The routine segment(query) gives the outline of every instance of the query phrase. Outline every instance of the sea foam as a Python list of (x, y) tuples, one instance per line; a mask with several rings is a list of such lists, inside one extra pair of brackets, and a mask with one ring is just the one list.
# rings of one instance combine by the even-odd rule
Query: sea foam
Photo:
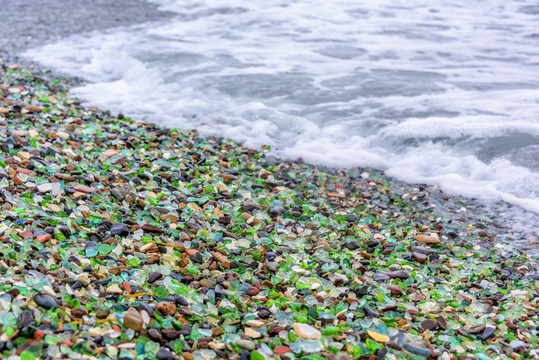
[(168, 21), (75, 36), (26, 52), (28, 57), (66, 73), (86, 78), (90, 82), (74, 89), (73, 93), (93, 105), (171, 127), (199, 130), (202, 135), (217, 135), (243, 142), (250, 147), (271, 146), (274, 155), (335, 167), (366, 166), (386, 170), (388, 174), (405, 181), (440, 185), (448, 194), (468, 196), (490, 201), (502, 200), (539, 214), (539, 31), (539, 8), (531, 0), (516, 2), (500, 1), (421, 0), (364, 2), (308, 0), (299, 2), (238, 0), (227, 1), (211, 0), (192, 2), (155, 0), (163, 9), (176, 12), (178, 16)]

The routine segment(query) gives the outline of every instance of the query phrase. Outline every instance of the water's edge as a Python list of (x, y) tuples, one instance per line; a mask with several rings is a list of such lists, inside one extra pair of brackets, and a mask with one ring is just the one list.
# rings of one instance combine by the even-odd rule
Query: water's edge
[[(539, 227), (539, 216), (535, 214), (523, 211), (505, 202), (492, 202), (480, 201), (467, 197), (449, 196), (449, 200), (444, 200), (445, 194), (440, 190), (439, 195), (435, 198), (431, 198), (431, 202), (428, 206), (432, 211), (441, 215), (444, 220), (451, 221), (460, 221), (461, 218), (470, 219), (489, 219), (496, 234), (496, 241), (508, 241), (519, 249), (526, 250), (531, 250), (535, 253), (539, 252), (537, 247), (532, 247), (530, 243), (531, 239), (537, 237), (536, 231)], [(399, 174), (389, 173), (396, 178), (388, 178), (392, 188), (396, 189), (405, 186), (407, 190), (405, 192), (412, 194), (419, 192), (420, 184), (405, 184), (401, 181), (397, 180)], [(291, 160), (297, 160), (297, 156), (292, 153), (280, 154)], [(15, 48), (11, 47), (11, 54), (25, 50), (24, 47)], [(78, 79), (75, 83), (79, 86), (88, 85), (88, 82)], [(448, 204), (456, 204), (459, 198), (462, 199), (460, 208)], [(22, 60), (12, 57), (9, 62), (18, 61), (26, 62), (29, 60)], [(363, 168), (350, 169), (350, 171), (364, 172)], [(1, 55), (5, 59), (9, 59), (10, 55), (5, 53)], [(66, 74), (57, 68), (55, 73), (62, 74)], [(165, 14), (162, 18), (169, 18), (170, 14)], [(311, 159), (306, 159), (311, 163), (316, 163)], [(30, 42), (30, 46), (37, 44)], [(382, 174), (382, 171), (373, 171)], [(67, 76), (74, 78), (73, 74)], [(153, 120), (151, 119), (139, 119), (142, 120)]]

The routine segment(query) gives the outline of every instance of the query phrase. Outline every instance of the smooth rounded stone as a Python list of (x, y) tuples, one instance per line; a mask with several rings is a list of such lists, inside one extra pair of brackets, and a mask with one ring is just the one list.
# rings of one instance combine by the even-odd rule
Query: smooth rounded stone
[(254, 342), (249, 340), (245, 340), (240, 338), (235, 341), (235, 343), (238, 347), (251, 351), (255, 349), (255, 344)]
[(270, 311), (266, 309), (263, 309), (258, 312), (258, 317), (262, 319), (265, 319), (269, 317), (271, 313)]
[(420, 246), (414, 246), (410, 249), (414, 252), (416, 252), (426, 255), (436, 254), (436, 250), (433, 250), (433, 249)]
[(437, 283), (441, 283), (447, 280), (445, 280), (445, 279), (437, 277), (433, 277), (432, 280), (433, 280)]
[(122, 294), (123, 292), (123, 290), (117, 285), (119, 284), (113, 284), (107, 288), (106, 292), (110, 294)]
[(466, 330), (471, 334), (477, 334), (483, 331), (486, 327), (486, 325), (484, 324), (473, 325), (470, 329)]
[(374, 274), (373, 275), (373, 279), (378, 282), (379, 282), (385, 281), (391, 278), (387, 274), (383, 273), (376, 273)]
[(365, 285), (358, 288), (357, 287), (356, 293), (357, 295), (364, 296), (368, 294), (369, 292), (369, 286), (367, 285)]
[(215, 282), (207, 279), (204, 279), (199, 282), (199, 283), (201, 287), (206, 288), (210, 288), (215, 286), (216, 284)]
[(494, 333), (496, 329), (495, 328), (491, 326), (487, 326), (484, 330), (482, 334), (481, 333), (481, 338), (484, 342), (485, 341), (491, 337)]
[(428, 256), (427, 255), (416, 252), (414, 252), (413, 254), (412, 252), (412, 257), (417, 261), (420, 263), (424, 263), (428, 260)]
[(250, 352), (249, 350), (245, 350), (243, 351), (242, 351), (241, 355), (240, 360), (250, 360)]
[(141, 226), (142, 229), (148, 232), (163, 233), (163, 231), (160, 227), (153, 225), (149, 224), (145, 224)]
[(124, 316), (123, 323), (125, 328), (133, 329), (134, 331), (138, 332), (142, 330), (144, 323), (143, 318), (139, 312), (134, 308), (130, 307)]
[(430, 319), (426, 319), (421, 323), (421, 327), (426, 330), (432, 330), (436, 329), (438, 325), (436, 321)]
[(243, 252), (243, 250), (239, 248), (236, 248), (231, 250), (232, 254), (238, 256), (242, 254)]
[(162, 336), (159, 332), (158, 330), (154, 329), (149, 329), (148, 331), (148, 335), (151, 340), (160, 343), (162, 340)]
[(99, 319), (104, 319), (109, 315), (110, 311), (110, 309), (100, 309), (96, 310), (96, 317)]
[(300, 338), (307, 339), (314, 339), (316, 340), (321, 338), (321, 332), (313, 327), (307, 324), (299, 323), (294, 323), (293, 328), (296, 333)]
[(260, 205), (256, 204), (255, 202), (250, 199), (246, 199), (243, 205), (244, 209), (244, 211), (249, 212), (253, 210), (260, 209), (261, 209)]
[(39, 294), (34, 297), (34, 301), (39, 305), (47, 309), (57, 308), (58, 304), (56, 300), (52, 296), (44, 294)]
[(97, 192), (97, 189), (87, 186), (78, 184), (71, 187), (75, 190), (82, 193), (88, 194), (92, 193)]
[(226, 333), (225, 332), (221, 327), (216, 327), (212, 329), (212, 335), (215, 339), (216, 338)]
[(34, 317), (32, 311), (28, 310), (24, 310), (19, 316), (18, 320), (19, 324), (19, 328), (23, 328), (29, 325), (34, 321)]
[(117, 200), (121, 202), (124, 198), (124, 197), (122, 193), (113, 189), (112, 188), (111, 193)]
[(90, 283), (91, 282), (89, 278), (84, 274), (80, 274), (77, 279), (84, 287), (87, 287)]
[(269, 212), (274, 215), (279, 215), (284, 212), (284, 208), (280, 206), (275, 206), (270, 209)]
[(158, 272), (152, 272), (151, 274), (150, 272), (148, 279), (148, 283), (152, 284), (156, 281), (162, 278), (163, 277), (162, 273)]
[(159, 360), (172, 360), (175, 358), (172, 352), (165, 348), (160, 348), (156, 355), (156, 358)]
[(280, 246), (275, 250), (277, 253), (282, 255), (284, 253), (296, 253), (297, 251), (297, 250), (288, 246), (284, 245), (282, 246)]
[(177, 295), (176, 297), (175, 295), (175, 300), (176, 304), (183, 306), (188, 306), (189, 304), (185, 298), (179, 295)]
[(126, 266), (118, 266), (110, 268), (108, 272), (114, 275), (118, 275), (123, 271), (128, 271), (128, 267)]
[(190, 257), (191, 261), (193, 261), (195, 263), (202, 264), (204, 261), (202, 254), (199, 252), (196, 253)]
[(250, 320), (246, 322), (246, 325), (257, 328), (259, 328), (265, 325), (265, 322), (257, 320)]
[(362, 308), (364, 312), (367, 316), (376, 318), (380, 318), (380, 314), (375, 311), (369, 307), (367, 306), (365, 306)]
[(37, 186), (37, 190), (40, 192), (44, 193), (52, 190), (52, 183), (43, 183), (45, 184), (40, 184)]
[(405, 350), (413, 354), (424, 357), (428, 358), (431, 354), (431, 350), (427, 348), (419, 346), (409, 343), (403, 343), (402, 346)]
[(176, 214), (172, 212), (164, 215), (161, 215), (160, 217), (163, 221), (170, 220), (171, 225), (172, 224), (175, 223), (179, 221), (179, 216)]
[(166, 301), (165, 302), (161, 302), (157, 304), (156, 309), (162, 313), (166, 315), (170, 315), (171, 316), (175, 314), (176, 312), (176, 305), (174, 302), (170, 302)]
[(148, 210), (157, 212), (158, 213), (162, 215), (163, 215), (167, 214), (171, 212), (170, 209), (166, 208), (167, 207), (163, 207), (153, 206), (155, 207), (150, 207)]
[(73, 256), (71, 256), (67, 258), (68, 262), (70, 262), (74, 263), (79, 266), (81, 266), (81, 262), (80, 261), (77, 257)]
[(353, 241), (348, 242), (344, 245), (350, 250), (355, 250), (361, 247), (361, 245), (359, 241), (355, 240)]
[(389, 291), (390, 289), (391, 294), (396, 295), (404, 295), (405, 293), (405, 291), (403, 289), (396, 285), (389, 285), (388, 288)]
[(185, 336), (191, 335), (190, 334), (192, 330), (192, 326), (189, 324), (185, 324), (181, 327), (180, 331), (180, 335), (181, 334)]
[(81, 318), (86, 315), (88, 315), (88, 311), (84, 308), (80, 307), (82, 308), (75, 308), (71, 310), (71, 314), (72, 316), (77, 318)]
[(250, 337), (251, 338), (257, 339), (261, 337), (262, 336), (261, 333), (249, 327), (247, 327), (244, 332), (246, 336)]
[(441, 316), (439, 316), (437, 320), (437, 324), (442, 330), (446, 330), (447, 328), (447, 322), (445, 318)]
[(393, 278), (406, 279), (410, 277), (410, 274), (407, 272), (403, 270), (398, 270), (400, 271), (383, 272), (383, 273), (391, 278)]
[(250, 296), (254, 296), (259, 295), (257, 294), (261, 291), (254, 287), (253, 287), (248, 289), (243, 293), (246, 295)]
[(402, 255), (402, 259), (409, 261), (412, 259), (412, 253), (408, 252), (407, 252)]
[(514, 349), (518, 351), (520, 349), (524, 347), (527, 347), (527, 344), (524, 342), (520, 340), (514, 340), (510, 342), (510, 346)]
[(429, 235), (422, 234), (418, 234), (416, 237), (416, 240), (425, 244), (437, 244), (441, 243), (441, 240), (439, 238)]
[(176, 339), (180, 337), (181, 333), (179, 331), (173, 330), (162, 330), (162, 334), (164, 338), (168, 341), (171, 341)]
[(269, 262), (265, 265), (267, 265), (267, 269), (270, 271), (275, 272), (278, 270), (279, 266), (280, 265), (276, 262)]
[(115, 235), (121, 236), (123, 237), (128, 235), (129, 234), (129, 230), (125, 224), (121, 223), (117, 223), (113, 224), (110, 230), (111, 234), (111, 236), (117, 236)]

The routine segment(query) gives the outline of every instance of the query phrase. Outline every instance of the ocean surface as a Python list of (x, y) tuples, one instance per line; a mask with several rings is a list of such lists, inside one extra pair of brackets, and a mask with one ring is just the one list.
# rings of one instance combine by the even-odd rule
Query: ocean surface
[(445, 192), (490, 201), (504, 201), (539, 215), (539, 4), (535, 1), (487, 0), (379, 0), (375, 1), (309, 0), (296, 1), (218, 0), (185, 1), (177, 0), (154, 0), (164, 9), (178, 14), (171, 19), (73, 36), (26, 52), (25, 56), (65, 73), (90, 80), (72, 91), (90, 104), (167, 126), (183, 129), (197, 128), (202, 135), (217, 135), (243, 142), (250, 147), (271, 146), (273, 155), (334, 167), (373, 167), (404, 181), (440, 185)]

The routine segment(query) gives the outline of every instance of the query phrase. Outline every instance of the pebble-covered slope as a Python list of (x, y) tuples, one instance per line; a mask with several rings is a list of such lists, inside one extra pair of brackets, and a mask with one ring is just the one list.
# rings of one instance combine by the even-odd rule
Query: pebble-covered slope
[(230, 141), (174, 131), (85, 108), (65, 94), (69, 82), (30, 68), (3, 66), (0, 78), (0, 357), (15, 359), (53, 358), (188, 359), (281, 359), (418, 358), (527, 358), (537, 356), (539, 290), (535, 259), (503, 249), (495, 234), (477, 228), (491, 229), (491, 224), (449, 219), (422, 205), (429, 202), (431, 188), (395, 190), (383, 176), (369, 170), (325, 171), (311, 166), (274, 159)]

